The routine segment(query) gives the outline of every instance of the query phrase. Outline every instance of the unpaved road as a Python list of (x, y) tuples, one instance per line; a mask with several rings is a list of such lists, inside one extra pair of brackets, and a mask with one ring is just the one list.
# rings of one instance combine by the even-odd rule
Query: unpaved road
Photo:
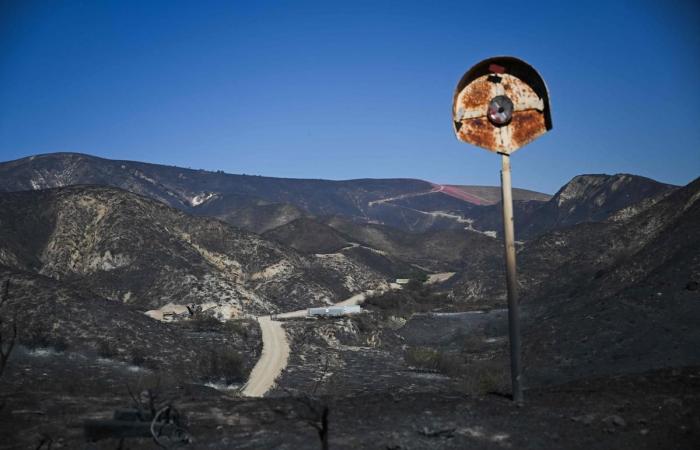
[[(273, 387), (277, 378), (286, 367), (290, 350), (286, 335), (281, 322), (274, 320), (269, 316), (259, 316), (258, 320), (262, 332), (263, 350), (260, 358), (251, 372), (248, 381), (242, 390), (243, 396), (256, 397), (262, 397), (267, 391)], [(369, 290), (354, 295), (342, 301), (335, 303), (336, 306), (347, 306), (360, 304), (369, 296), (381, 292), (377, 290)], [(306, 309), (277, 314), (276, 318), (284, 319), (305, 317), (307, 313)], [(442, 273), (429, 276), (429, 283), (435, 283), (443, 281), (451, 277), (455, 273)], [(389, 288), (394, 289), (401, 286), (391, 284)]]
[(372, 207), (373, 206), (384, 203), (402, 199), (420, 196), (441, 192), (444, 190), (444, 186), (434, 186), (430, 191), (418, 192), (414, 192), (402, 194), (397, 196), (380, 199), (368, 202), (368, 206)]
[(254, 367), (250, 374), (249, 379), (242, 391), (243, 395), (251, 397), (262, 397), (274, 384), (275, 380), (286, 366), (290, 351), (289, 346), (284, 329), (280, 321), (274, 321), (268, 316), (257, 317), (262, 331), (263, 350), (260, 358)]
[[(249, 378), (242, 391), (243, 396), (256, 397), (262, 397), (267, 391), (273, 387), (276, 379), (286, 367), (290, 350), (286, 335), (281, 322), (274, 320), (269, 316), (259, 316), (258, 320), (262, 332), (263, 350), (260, 358), (251, 372)], [(355, 305), (365, 300), (368, 295), (375, 294), (373, 289), (354, 295), (334, 305), (340, 306)], [(306, 316), (308, 310), (304, 309), (276, 315), (277, 318), (300, 318)]]

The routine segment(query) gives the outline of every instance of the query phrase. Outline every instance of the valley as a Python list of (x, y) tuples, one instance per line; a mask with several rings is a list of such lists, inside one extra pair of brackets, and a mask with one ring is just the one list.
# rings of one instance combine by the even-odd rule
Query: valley
[[(56, 153), (0, 163), (0, 282), (7, 284), (0, 304), (3, 350), (14, 324), (18, 330), (16, 344), (0, 379), (0, 426), (9, 438), (0, 448), (34, 448), (43, 440), (56, 448), (84, 448), (84, 422), (108, 420), (116, 409), (133, 407), (138, 396), (159, 393), (158, 404), (176, 405), (195, 448), (318, 448), (320, 431), (327, 432), (333, 448), (506, 448), (622, 448), (689, 448), (700, 439), (700, 346), (700, 233), (700, 180), (676, 187), (629, 174), (577, 176), (553, 195), (515, 190), (517, 252), (523, 325), (526, 401), (520, 408), (510, 402), (505, 289), (498, 189), (481, 186), (448, 186), (420, 180), (301, 180), (225, 174), (135, 162), (106, 160), (82, 154)], [(308, 307), (362, 304), (362, 314), (333, 318), (306, 318)], [(89, 443), (91, 449), (116, 448), (120, 439), (108, 437)], [(128, 448), (153, 448), (148, 436), (127, 439)]]

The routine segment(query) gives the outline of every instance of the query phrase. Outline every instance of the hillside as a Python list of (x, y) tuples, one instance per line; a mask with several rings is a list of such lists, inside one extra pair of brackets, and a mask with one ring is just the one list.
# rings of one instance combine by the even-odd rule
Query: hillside
[(321, 304), (382, 283), (382, 277), (367, 267), (341, 257), (331, 259), (305, 255), (214, 219), (194, 217), (150, 199), (115, 188), (94, 186), (75, 186), (65, 188), (0, 194), (0, 264), (44, 275), (58, 280), (77, 283), (102, 297), (149, 309), (158, 308), (167, 304), (211, 304), (226, 317)]
[[(520, 254), (522, 281), (527, 287), (523, 301), (532, 317), (525, 336), (529, 343), (528, 358), (533, 377), (541, 382), (564, 375), (569, 378), (598, 374), (627, 372), (657, 368), (700, 364), (700, 355), (697, 351), (700, 334), (693, 324), (700, 321), (699, 291), (700, 271), (700, 183), (699, 179), (631, 216), (623, 216), (601, 224), (582, 224), (564, 231), (548, 234), (526, 245)], [(546, 327), (534, 325), (546, 323)]]
[[(4, 306), (5, 317), (12, 317), (20, 326), (19, 342), (30, 351), (48, 349), (57, 352), (69, 351), (71, 356), (82, 355), (92, 361), (99, 357), (115, 361), (115, 365), (106, 364), (104, 369), (115, 376), (128, 370), (128, 365), (161, 370), (175, 379), (197, 379), (206, 375), (198, 367), (208, 355), (208, 350), (216, 348), (239, 352), (245, 356), (241, 362), (246, 374), (250, 370), (259, 351), (259, 332), (252, 322), (240, 322), (240, 333), (228, 337), (214, 333), (203, 334), (191, 327), (162, 323), (146, 316), (136, 307), (120, 302), (107, 300), (81, 287), (81, 283), (60, 281), (47, 277), (10, 268), (0, 265), (0, 280), (9, 280), (9, 300)], [(64, 359), (68, 365), (76, 365), (70, 370), (76, 370), (85, 359), (73, 357)]]
[(622, 209), (648, 199), (658, 199), (673, 191), (676, 187), (643, 177), (625, 174), (614, 175), (582, 175), (575, 177), (558, 191), (548, 202), (544, 204), (529, 216), (525, 216), (521, 222), (518, 230), (521, 237), (530, 238), (541, 234), (546, 231), (563, 228), (583, 222), (600, 222), (606, 220)]

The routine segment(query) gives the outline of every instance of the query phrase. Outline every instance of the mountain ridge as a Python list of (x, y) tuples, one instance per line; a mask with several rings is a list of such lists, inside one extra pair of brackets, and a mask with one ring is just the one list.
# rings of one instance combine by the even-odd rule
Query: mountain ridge
[[(83, 184), (109, 185), (149, 197), (193, 215), (215, 217), (237, 227), (260, 234), (301, 218), (345, 217), (357, 223), (380, 224), (411, 232), (423, 232), (446, 229), (462, 229), (499, 235), (502, 227), (502, 211), (497, 200), (500, 195), (499, 187), (442, 185), (415, 179), (382, 179), (330, 180), (292, 179), (230, 174), (131, 161), (112, 160), (74, 153), (59, 153), (33, 156), (0, 164), (0, 191), (20, 191)], [(525, 190), (514, 189), (516, 239), (529, 240), (549, 231), (580, 223), (607, 220), (640, 208), (629, 208), (638, 203), (653, 204), (678, 187), (642, 177), (628, 174), (585, 174), (574, 177), (552, 196)]]

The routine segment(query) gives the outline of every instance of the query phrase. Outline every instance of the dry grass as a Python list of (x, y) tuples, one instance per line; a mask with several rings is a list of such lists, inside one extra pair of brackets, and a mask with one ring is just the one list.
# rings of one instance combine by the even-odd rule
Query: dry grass
[(438, 372), (459, 380), (459, 389), (465, 393), (472, 395), (485, 395), (491, 393), (505, 394), (510, 392), (510, 375), (505, 361), (491, 360), (470, 361), (462, 355), (442, 351), (427, 347), (409, 347), (403, 357), (409, 366)]
[(458, 375), (462, 366), (462, 362), (458, 355), (441, 351), (428, 347), (411, 347), (407, 349), (404, 359), (411, 366), (428, 370), (433, 370), (449, 376), (454, 376)]
[(460, 389), (464, 392), (471, 395), (484, 395), (492, 393), (505, 394), (509, 393), (511, 388), (510, 383), (510, 373), (505, 363), (499, 363), (495, 361), (479, 361), (466, 366), (462, 377), (460, 377)]

